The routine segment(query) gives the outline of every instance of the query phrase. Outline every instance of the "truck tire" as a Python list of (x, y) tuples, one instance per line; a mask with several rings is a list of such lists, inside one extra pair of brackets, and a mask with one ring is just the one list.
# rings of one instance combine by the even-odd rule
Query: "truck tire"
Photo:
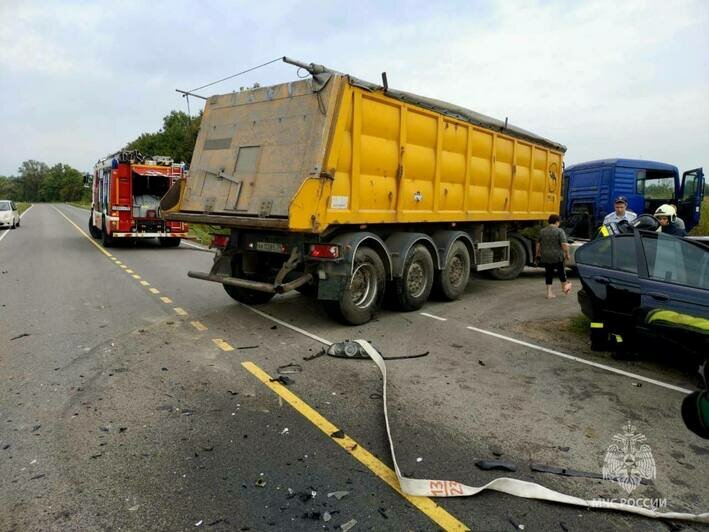
[(402, 277), (395, 279), (393, 285), (394, 291), (394, 301), (397, 308), (403, 311), (414, 311), (422, 307), (428, 299), (433, 286), (434, 276), (434, 264), (430, 253), (424, 245), (418, 244), (410, 249), (405, 260)]
[(471, 265), (470, 255), (467, 246), (459, 240), (451, 246), (446, 263), (443, 269), (436, 273), (434, 285), (434, 291), (436, 296), (442, 299), (451, 301), (460, 298), (463, 294), (469, 281)]
[(177, 247), (180, 245), (181, 239), (182, 238), (176, 237), (159, 237), (158, 239), (161, 246), (164, 247)]
[(510, 265), (506, 267), (498, 268), (489, 271), (489, 275), (493, 278), (499, 280), (511, 280), (517, 278), (524, 268), (527, 262), (526, 252), (522, 243), (517, 238), (510, 238)]
[(114, 238), (108, 234), (108, 231), (106, 230), (105, 217), (102, 220), (102, 227), (101, 231), (102, 245), (105, 247), (109, 247), (113, 246), (114, 242)]
[(324, 305), (329, 314), (342, 323), (353, 325), (360, 325), (370, 321), (381, 305), (385, 290), (385, 280), (386, 274), (383, 262), (378, 253), (371, 248), (364, 246), (358, 249), (355, 256), (353, 267), (353, 274), (339, 301), (325, 301)]
[(252, 305), (263, 304), (269, 302), (275, 294), (273, 293), (263, 292), (231, 285), (223, 284), (224, 289), (228, 295), (237, 301), (245, 304)]
[[(268, 302), (273, 298), (275, 294), (231, 285), (223, 284), (224, 289), (228, 295), (237, 301), (245, 304), (252, 305), (263, 304)], [(232, 276), (239, 278), (247, 278), (248, 276), (244, 274), (241, 263), (241, 257), (235, 256), (232, 261)]]
[(96, 239), (101, 238), (101, 230), (100, 230), (94, 226), (93, 221), (93, 212), (92, 210), (89, 220), (88, 224), (89, 232), (92, 238)]

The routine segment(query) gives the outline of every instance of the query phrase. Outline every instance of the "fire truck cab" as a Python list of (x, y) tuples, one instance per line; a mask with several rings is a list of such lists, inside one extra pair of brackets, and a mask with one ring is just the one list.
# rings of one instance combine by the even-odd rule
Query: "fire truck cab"
[(101, 238), (104, 246), (111, 246), (117, 239), (158, 238), (161, 245), (168, 247), (178, 246), (182, 237), (187, 237), (188, 226), (184, 223), (164, 220), (159, 204), (160, 200), (176, 180), (184, 178), (184, 164), (174, 163), (171, 158), (162, 156), (146, 157), (136, 151), (122, 150), (99, 160), (91, 177), (92, 205), (89, 223), (89, 230), (92, 238)]

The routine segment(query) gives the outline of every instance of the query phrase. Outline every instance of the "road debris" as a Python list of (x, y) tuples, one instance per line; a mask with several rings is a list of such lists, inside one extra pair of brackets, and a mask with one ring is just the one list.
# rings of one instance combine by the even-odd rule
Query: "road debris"
[(423, 458), (421, 457), (417, 457), (416, 460), (417, 463), (419, 463), (423, 461)]
[(261, 346), (257, 345), (252, 345), (254, 346), (246, 346), (236, 347), (237, 350), (245, 350), (258, 348)]
[(514, 472), (518, 470), (516, 464), (510, 462), (499, 460), (479, 460), (474, 464), (479, 468), (483, 470), (500, 470)]
[[(492, 490), (522, 498), (551, 501), (584, 508), (598, 508), (618, 510), (647, 517), (709, 523), (709, 513), (695, 514), (680, 512), (657, 511), (635, 505), (609, 501), (589, 500), (555, 491), (536, 483), (500, 476), (481, 486), (469, 486), (456, 481), (412, 478), (402, 474), (397, 463), (387, 408), (384, 403), (383, 412), (386, 432), (390, 447), (391, 457), (402, 494), (415, 496), (434, 497), (473, 496), (487, 490)], [(386, 364), (380, 353), (365, 339), (356, 341), (378, 367), (382, 380), (382, 394), (386, 396), (387, 381)]]
[(333, 497), (338, 500), (340, 500), (347, 496), (347, 495), (351, 492), (347, 491), (342, 490), (344, 491), (337, 491), (328, 493), (327, 496), (328, 498)]
[(276, 371), (280, 374), (291, 374), (298, 373), (302, 372), (302, 366), (294, 363), (290, 363), (285, 365), (279, 366)]
[(25, 337), (27, 337), (31, 335), (28, 333), (23, 333), (19, 335), (12, 338), (10, 338), (10, 342), (11, 341)]
[(130, 508), (127, 510), (133, 512), (138, 510), (140, 505), (136, 504), (136, 505), (130, 507)]
[(288, 435), (289, 433), (289, 429), (290, 428), (286, 427), (279, 433), (282, 435)]
[(344, 432), (340, 429), (338, 429), (338, 430), (330, 434), (331, 439), (332, 438), (339, 439), (343, 439), (345, 436)]
[(38, 425), (34, 425), (31, 431), (31, 432), (35, 432), (39, 429), (41, 428), (41, 424), (36, 424)]
[(515, 519), (508, 515), (508, 520), (513, 527), (518, 530), (525, 530), (525, 525), (518, 523)]
[(270, 379), (270, 382), (278, 382), (283, 385), (286, 386), (295, 382), (292, 378), (282, 375), (278, 376), (280, 377)]
[(46, 477), (46, 474), (41, 474), (34, 476), (29, 479), (31, 480), (35, 480), (40, 479)]
[(196, 527), (200, 527), (203, 523), (203, 520), (199, 520), (195, 525)]
[(384, 519), (388, 519), (388, 515), (386, 513), (386, 509), (382, 507), (380, 507), (378, 508), (378, 512)]
[(260, 477), (258, 478), (257, 478), (255, 482), (255, 486), (260, 487), (265, 487), (267, 483), (266, 484), (266, 480)]
[(325, 523), (326, 522), (330, 521), (332, 517), (330, 513), (330, 512), (325, 511), (322, 515), (322, 519)]
[(351, 519), (351, 520), (341, 525), (340, 526), (342, 532), (346, 532), (350, 530), (356, 526), (357, 522), (355, 519)]

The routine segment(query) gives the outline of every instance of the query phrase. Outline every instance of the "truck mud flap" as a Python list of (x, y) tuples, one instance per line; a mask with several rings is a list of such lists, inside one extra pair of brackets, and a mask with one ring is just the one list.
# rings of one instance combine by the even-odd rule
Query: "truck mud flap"
[(203, 272), (188, 271), (188, 277), (254, 290), (269, 293), (282, 294), (294, 290), (312, 281), (313, 278), (311, 274), (307, 273), (287, 283), (279, 284), (274, 284), (237, 278), (222, 274), (215, 274)]

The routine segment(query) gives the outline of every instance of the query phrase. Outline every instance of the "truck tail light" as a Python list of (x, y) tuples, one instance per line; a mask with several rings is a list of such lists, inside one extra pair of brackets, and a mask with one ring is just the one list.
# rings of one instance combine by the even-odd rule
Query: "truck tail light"
[(228, 246), (229, 240), (229, 235), (213, 234), (212, 239), (210, 247), (224, 249)]
[(339, 257), (339, 248), (337, 245), (329, 244), (314, 244), (310, 246), (310, 256), (314, 258), (327, 259), (335, 259)]

